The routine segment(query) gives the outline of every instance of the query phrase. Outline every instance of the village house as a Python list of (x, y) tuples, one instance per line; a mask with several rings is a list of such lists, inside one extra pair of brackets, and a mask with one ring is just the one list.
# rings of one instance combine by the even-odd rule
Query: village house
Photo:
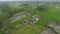
[(25, 20), (24, 20), (23, 24), (27, 24), (27, 23), (31, 24), (35, 24), (38, 20), (39, 18), (36, 16), (31, 16), (33, 17)]

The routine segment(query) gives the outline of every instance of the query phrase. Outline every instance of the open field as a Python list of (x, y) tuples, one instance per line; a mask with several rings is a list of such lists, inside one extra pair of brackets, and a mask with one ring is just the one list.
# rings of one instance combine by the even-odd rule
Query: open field
[[(44, 30), (47, 32), (47, 30), (45, 30), (47, 26), (48, 27), (48, 25), (49, 25), (48, 31), (50, 31), (50, 29), (52, 29), (52, 31), (57, 32), (53, 29), (55, 27), (56, 28), (55, 26), (57, 26), (59, 30), (59, 27), (57, 26), (57, 24), (60, 24), (60, 3), (57, 2), (56, 4), (55, 2), (37, 2), (37, 1), (36, 2), (27, 2), (26, 0), (25, 2), (18, 2), (18, 1), (16, 2), (13, 1), (13, 2), (2, 2), (2, 3), (0, 3), (0, 26), (1, 28), (0, 29), (1, 31), (0, 31), (2, 34), (39, 34), (44, 31)], [(50, 27), (51, 25), (48, 24), (52, 23), (54, 25), (54, 27)], [(36, 21), (36, 23), (34, 23)], [(34, 24), (32, 24), (33, 22)], [(25, 23), (27, 23), (25, 24)], [(58, 30), (56, 29), (56, 30)], [(6, 4), (6, 5), (5, 5)], [(37, 20), (37, 21), (36, 20)], [(56, 25), (55, 24), (56, 24)], [(60, 25), (59, 26), (60, 26)], [(45, 32), (44, 33), (45, 33)]]

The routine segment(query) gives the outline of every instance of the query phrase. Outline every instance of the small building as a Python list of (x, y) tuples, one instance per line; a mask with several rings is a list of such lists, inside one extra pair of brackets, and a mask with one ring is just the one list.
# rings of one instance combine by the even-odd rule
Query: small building
[(27, 23), (31, 24), (35, 24), (38, 20), (39, 18), (36, 16), (31, 16), (33, 17), (26, 20), (24, 20), (23, 24), (27, 24)]

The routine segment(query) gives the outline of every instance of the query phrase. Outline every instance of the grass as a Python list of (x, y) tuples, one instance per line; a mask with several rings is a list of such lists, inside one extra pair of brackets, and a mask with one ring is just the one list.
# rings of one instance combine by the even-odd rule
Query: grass
[(15, 26), (20, 24), (26, 19), (30, 17), (31, 16), (26, 16), (28, 17), (23, 18), (12, 23), (11, 22), (11, 26)]
[(38, 20), (36, 24), (41, 26), (45, 26), (49, 21), (43, 18), (42, 18)]
[(12, 31), (12, 34), (38, 34), (45, 28), (42, 26), (34, 24), (36, 25), (32, 25), (28, 24), (23, 26), (22, 27), (22, 28), (19, 27), (18, 31)]
[[(40, 34), (41, 31), (44, 30), (44, 26), (42, 25), (45, 25), (47, 23), (45, 19), (39, 19), (39, 21), (35, 24), (33, 25), (27, 24), (23, 26), (24, 25), (19, 26), (18, 28), (11, 31), (11, 34)], [(15, 26), (21, 24), (23, 21), (24, 20), (32, 16), (28, 16), (24, 18), (16, 21), (11, 24), (13, 26)], [(17, 30), (17, 31), (16, 32), (16, 30)]]
[(60, 15), (59, 17), (60, 11), (60, 9), (58, 8), (54, 8), (56, 7), (49, 9), (50, 10), (43, 12), (45, 11), (33, 10), (32, 9), (33, 13), (34, 14), (38, 14), (36, 15), (43, 16), (45, 18), (52, 19), (58, 21), (56, 20), (60, 20)]
[(0, 34), (2, 34), (2, 31), (1, 33), (2, 29), (0, 27)]
[[(52, 8), (45, 12), (33, 9), (30, 9), (26, 8), (28, 12), (29, 10), (31, 14), (32, 12), (32, 15), (36, 14), (40, 16), (43, 16), (43, 18), (39, 19), (36, 24), (32, 25), (28, 24), (24, 25), (25, 26), (22, 25), (15, 30), (12, 31), (11, 34), (40, 34), (41, 31), (44, 30), (44, 25), (47, 25), (45, 24), (50, 23), (48, 19), (52, 19), (58, 21), (56, 20), (60, 20), (60, 15), (59, 17), (60, 11), (60, 10), (56, 8)], [(27, 17), (16, 21), (13, 23), (12, 22), (12, 26), (15, 26), (22, 23), (24, 19), (29, 18)], [(16, 30), (17, 30), (17, 31), (16, 32)]]
[[(40, 34), (41, 31), (44, 30), (45, 27), (42, 25), (45, 25), (47, 23), (45, 19), (41, 18), (41, 20), (40, 18), (38, 22), (37, 20), (37, 23), (33, 25), (28, 24), (19, 26), (18, 28), (11, 31), (11, 34)], [(12, 22), (12, 26), (15, 26), (22, 23), (23, 21), (24, 20), (30, 17), (29, 15), (28, 17), (24, 18), (14, 22), (13, 24)]]

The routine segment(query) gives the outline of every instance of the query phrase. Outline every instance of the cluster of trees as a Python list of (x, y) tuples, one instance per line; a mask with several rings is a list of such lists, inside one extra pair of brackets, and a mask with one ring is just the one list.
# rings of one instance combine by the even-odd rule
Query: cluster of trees
[[(8, 19), (11, 18), (15, 14), (19, 12), (24, 11), (24, 9), (23, 8), (19, 8), (20, 6), (14, 6), (14, 7), (12, 7), (14, 4), (11, 6), (9, 4), (3, 3), (0, 4), (0, 11), (2, 14), (0, 14), (0, 28), (4, 29), (4, 26), (7, 26), (8, 25)], [(5, 22), (4, 22), (5, 21)], [(7, 21), (7, 22), (6, 22)], [(3, 22), (4, 22), (4, 23)], [(4, 31), (3, 32), (4, 32)]]
[[(10, 4), (7, 4), (3, 3), (5, 4), (0, 4), (0, 9), (3, 11), (0, 11), (0, 12), (4, 12), (4, 14), (2, 15), (7, 14), (5, 15), (7, 19), (8, 18), (15, 14), (16, 13), (23, 11), (24, 11), (23, 8), (18, 8), (17, 6), (13, 7), (8, 5)], [(14, 4), (13, 3), (13, 5), (14, 5)], [(19, 7), (20, 7), (20, 6), (19, 5)], [(16, 8), (15, 9), (15, 7), (16, 7)], [(3, 16), (3, 17), (4, 17), (5, 16)]]
[(37, 8), (38, 10), (43, 11), (48, 11), (50, 7), (47, 5), (47, 7), (44, 3), (43, 5), (38, 5)]
[[(21, 12), (21, 11), (25, 11), (25, 10), (31, 12), (32, 14), (37, 12), (34, 12), (34, 10), (31, 8), (34, 7), (35, 4), (33, 6), (29, 6), (32, 5), (32, 3), (30, 4), (27, 3), (27, 4), (24, 4), (20, 6), (20, 5), (17, 5), (18, 3), (15, 4), (9, 4), (9, 3), (0, 3), (0, 12), (2, 12), (2, 15), (0, 15), (0, 27), (2, 27), (2, 26), (8, 26), (8, 27), (6, 28), (7, 29), (7, 28), (11, 28), (12, 26), (8, 26), (9, 23), (8, 23), (8, 19), (11, 18), (14, 14)], [(40, 6), (37, 6), (37, 8), (36, 9), (40, 10), (40, 11), (47, 11), (49, 9), (49, 6), (41, 5)], [(5, 20), (7, 20), (7, 22)], [(5, 30), (3, 32), (4, 32)], [(37, 3), (38, 4), (38, 3)], [(32, 11), (33, 11), (33, 12)], [(4, 21), (5, 21), (5, 22)], [(3, 22), (4, 22), (4, 23)], [(7, 25), (6, 25), (7, 24)]]

